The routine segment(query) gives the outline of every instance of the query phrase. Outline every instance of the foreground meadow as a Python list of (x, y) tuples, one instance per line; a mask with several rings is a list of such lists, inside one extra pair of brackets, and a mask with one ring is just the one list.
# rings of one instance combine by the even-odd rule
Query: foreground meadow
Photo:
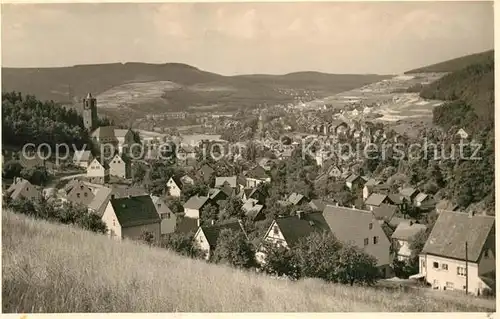
[(52, 224), (3, 210), (2, 223), (3, 260), (2, 311), (12, 313), (49, 312), (307, 312), (428, 311), (491, 311), (475, 298), (462, 296), (447, 298), (421, 290), (403, 292), (328, 284), (310, 279), (293, 282), (272, 279), (262, 275), (184, 258), (164, 250), (126, 241), (119, 243), (102, 236), (68, 226)]

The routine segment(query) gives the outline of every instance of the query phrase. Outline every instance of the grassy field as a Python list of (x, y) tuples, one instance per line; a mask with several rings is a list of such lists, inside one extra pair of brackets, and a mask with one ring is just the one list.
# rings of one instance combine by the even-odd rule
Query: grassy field
[(450, 300), (421, 291), (407, 293), (327, 284), (317, 280), (304, 280), (296, 282), (281, 281), (260, 275), (179, 257), (167, 251), (130, 242), (117, 243), (101, 236), (67, 226), (56, 225), (4, 211), (2, 216), (3, 260), (3, 278), (2, 307), (3, 312), (170, 312), (278, 312), (417, 311), (486, 311), (487, 309), (476, 305), (478, 300), (473, 298), (458, 297)]

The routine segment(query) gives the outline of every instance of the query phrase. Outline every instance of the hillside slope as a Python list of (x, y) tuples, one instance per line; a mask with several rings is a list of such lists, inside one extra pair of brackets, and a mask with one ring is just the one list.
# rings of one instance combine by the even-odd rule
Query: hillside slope
[(366, 288), (331, 285), (314, 280), (294, 282), (276, 280), (256, 274), (179, 257), (165, 250), (153, 248), (130, 242), (118, 243), (107, 238), (67, 226), (56, 225), (4, 211), (2, 215), (3, 271), (2, 312), (210, 312), (270, 312), (391, 311), (484, 311), (488, 309), (473, 304), (484, 303), (484, 300), (460, 297), (456, 299), (442, 298), (419, 291), (412, 293), (391, 292)]
[(450, 72), (457, 71), (469, 65), (478, 63), (482, 63), (490, 58), (493, 54), (493, 49), (488, 51), (482, 52), (461, 57), (442, 62), (427, 66), (415, 69), (405, 72), (405, 74), (420, 73), (427, 73)]
[[(291, 94), (280, 92), (278, 88), (305, 90), (315, 90), (318, 96), (325, 96), (361, 86), (387, 78), (387, 76), (373, 75), (336, 75), (313, 72), (286, 75), (244, 76), (225, 76), (204, 71), (188, 65), (176, 63), (158, 64), (136, 63), (115, 64), (83, 65), (55, 68), (2, 68), (2, 91), (19, 91), (25, 94), (35, 94), (39, 99), (67, 103), (77, 103), (88, 91), (96, 95), (103, 94), (112, 106), (118, 104), (128, 106), (132, 105), (132, 109), (137, 112), (147, 113), (185, 110), (194, 106), (210, 106), (217, 103), (220, 107), (247, 107), (265, 103), (269, 104), (293, 102), (294, 98)], [(107, 108), (107, 104), (103, 104), (102, 108)], [(164, 84), (170, 82), (169, 86)]]

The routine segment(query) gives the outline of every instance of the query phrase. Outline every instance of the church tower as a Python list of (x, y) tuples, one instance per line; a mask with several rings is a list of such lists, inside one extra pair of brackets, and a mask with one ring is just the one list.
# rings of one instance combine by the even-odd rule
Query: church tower
[(98, 119), (97, 116), (97, 100), (90, 94), (92, 93), (88, 93), (87, 97), (83, 99), (83, 113), (84, 127), (90, 132), (94, 130), (96, 128)]

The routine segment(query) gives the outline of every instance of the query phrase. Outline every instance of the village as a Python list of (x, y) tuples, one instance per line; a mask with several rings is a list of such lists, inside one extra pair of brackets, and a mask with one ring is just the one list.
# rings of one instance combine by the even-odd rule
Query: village
[[(394, 172), (376, 174), (368, 160), (334, 154), (330, 147), (340, 142), (359, 143), (409, 143), (409, 137), (387, 129), (381, 124), (341, 117), (319, 122), (307, 120), (304, 130), (297, 132), (285, 127), (286, 136), (276, 139), (268, 133), (275, 123), (260, 111), (254, 141), (228, 141), (208, 135), (194, 141), (164, 134), (136, 134), (132, 129), (97, 125), (98, 112), (97, 99), (89, 93), (82, 103), (84, 125), (94, 142), (92, 147), (75, 151), (63, 166), (71, 169), (71, 174), (58, 178), (49, 186), (34, 185), (24, 178), (13, 176), (11, 183), (4, 190), (4, 206), (21, 208), (23, 201), (46, 201), (62, 210), (68, 205), (81, 207), (99, 218), (106, 228), (106, 233), (114, 240), (145, 240), (150, 243), (178, 234), (185, 236), (203, 253), (203, 258), (210, 261), (220, 242), (218, 236), (226, 230), (240, 234), (255, 247), (255, 258), (260, 265), (265, 264), (267, 243), (289, 250), (315, 232), (333, 234), (339, 241), (354, 244), (376, 260), (377, 278), (386, 279), (402, 277), (415, 282), (422, 282), (431, 289), (447, 291), (461, 291), (476, 295), (488, 295), (495, 290), (495, 218), (483, 211), (461, 211), (458, 204), (438, 194), (438, 189), (423, 182), (412, 183)], [(34, 169), (44, 166), (49, 175), (62, 169), (35, 153), (20, 153), (3, 154), (3, 163), (17, 161), (23, 168)], [(470, 136), (463, 128), (455, 128), (437, 139), (450, 141), (467, 140)], [(159, 146), (166, 143), (173, 147), (167, 158)], [(415, 253), (415, 241), (425, 235), (419, 251)], [(140, 145), (140, 157), (136, 157), (132, 145)], [(294, 173), (314, 176), (300, 180)], [(302, 181), (313, 179), (313, 185), (303, 185)], [(314, 146), (309, 155), (305, 151), (312, 142)], [(400, 266), (417, 262), (416, 268)], [(215, 148), (219, 159), (210, 158)]]

